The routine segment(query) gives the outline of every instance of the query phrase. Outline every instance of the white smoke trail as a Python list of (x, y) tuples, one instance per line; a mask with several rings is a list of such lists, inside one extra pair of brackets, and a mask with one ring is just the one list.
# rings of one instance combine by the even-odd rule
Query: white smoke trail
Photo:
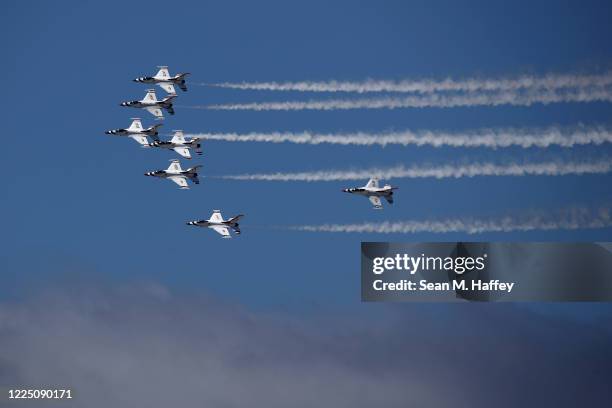
[(292, 226), (287, 229), (302, 231), (315, 232), (355, 233), (380, 233), (384, 234), (397, 233), (463, 233), (474, 234), (490, 232), (521, 232), (539, 230), (563, 230), (592, 229), (612, 227), (612, 221), (609, 207), (604, 207), (595, 212), (584, 209), (574, 209), (563, 211), (554, 217), (547, 215), (532, 215), (523, 217), (507, 216), (495, 219), (482, 219), (464, 218), (420, 221), (414, 220), (392, 222), (388, 221), (377, 223), (368, 222), (356, 224), (331, 224)]
[(376, 177), (384, 179), (401, 178), (454, 178), (484, 176), (525, 176), (529, 175), (546, 176), (552, 176), (594, 174), (609, 173), (612, 169), (612, 159), (602, 159), (594, 162), (566, 162), (562, 161), (535, 163), (515, 163), (505, 164), (483, 163), (473, 163), (462, 165), (419, 166), (406, 167), (402, 165), (384, 169), (378, 168), (351, 170), (325, 170), (310, 172), (286, 173), (250, 174), (218, 176), (223, 179), (242, 180), (275, 181), (303, 181), (307, 182), (324, 181), (357, 180), (367, 179), (371, 177)]
[(346, 99), (272, 102), (260, 102), (240, 104), (226, 104), (202, 106), (189, 106), (189, 108), (219, 110), (288, 111), (301, 110), (338, 110), (361, 109), (433, 108), (443, 108), (485, 106), (493, 107), (502, 105), (523, 106), (530, 106), (534, 104), (543, 104), (577, 102), (612, 102), (612, 90), (605, 88), (588, 89), (583, 87), (562, 92), (549, 91), (535, 92), (520, 92), (508, 91), (492, 93), (446, 94), (432, 94), (396, 97), (389, 96), (374, 98)]
[(576, 145), (594, 144), (598, 145), (612, 142), (612, 130), (601, 127), (582, 127), (571, 129), (565, 129), (554, 127), (540, 129), (483, 129), (458, 133), (430, 130), (389, 132), (383, 133), (369, 133), (361, 132), (338, 134), (322, 134), (309, 132), (287, 133), (276, 132), (239, 134), (233, 133), (201, 133), (186, 135), (203, 139), (233, 142), (256, 142), (309, 144), (313, 145), (326, 144), (372, 146), (401, 145), (405, 146), (412, 145), (421, 146), (425, 145), (434, 146), (503, 148), (513, 146), (519, 146), (524, 148), (535, 147), (545, 148), (551, 146), (572, 147)]
[(566, 88), (583, 88), (608, 86), (612, 84), (612, 71), (601, 74), (580, 75), (576, 74), (549, 74), (541, 76), (526, 75), (513, 78), (496, 78), (484, 79), (472, 78), (461, 80), (454, 80), (449, 78), (441, 80), (428, 79), (416, 80), (401, 80), (397, 81), (368, 79), (363, 81), (339, 81), (335, 80), (325, 81), (269, 82), (254, 82), (203, 84), (210, 86), (235, 89), (250, 90), (281, 91), (316, 92), (353, 92), (358, 93), (381, 92), (406, 92), (423, 93), (446, 92), (450, 91), (463, 92), (492, 91), (514, 91), (524, 89), (537, 89), (551, 91)]

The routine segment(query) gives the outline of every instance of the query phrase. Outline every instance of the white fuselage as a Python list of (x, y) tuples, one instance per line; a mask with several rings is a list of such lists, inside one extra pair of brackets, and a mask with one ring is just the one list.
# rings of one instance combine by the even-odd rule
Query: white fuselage
[(381, 188), (362, 187), (345, 189), (342, 191), (354, 194), (366, 196), (377, 196), (381, 197), (388, 196), (392, 194), (395, 188), (387, 185)]
[(152, 77), (146, 77), (138, 78), (138, 82), (155, 84), (162, 83), (174, 84), (178, 84), (182, 82), (182, 78), (178, 77), (180, 76), (176, 76), (169, 78), (163, 78), (154, 76)]
[(178, 143), (167, 141), (155, 141), (149, 144), (150, 147), (156, 147), (169, 149), (173, 149), (177, 147), (185, 147), (189, 148), (194, 146), (192, 142)]
[(156, 170), (158, 171), (153, 171), (145, 173), (146, 176), (150, 176), (162, 178), (167, 178), (173, 176), (184, 176), (189, 178), (190, 174), (186, 171), (163, 170)]
[(156, 132), (152, 129), (137, 130), (121, 129), (115, 129), (113, 130), (107, 131), (106, 134), (108, 134), (120, 136), (150, 136), (155, 135)]
[(136, 101), (124, 102), (120, 105), (124, 106), (128, 106), (140, 108), (153, 107), (164, 107), (164, 101), (144, 101), (140, 100), (142, 101)]

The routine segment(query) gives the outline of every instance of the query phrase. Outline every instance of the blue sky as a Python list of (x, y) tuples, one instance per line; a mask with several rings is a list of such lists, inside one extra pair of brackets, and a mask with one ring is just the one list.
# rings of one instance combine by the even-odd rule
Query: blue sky
[[(361, 240), (419, 241), (440, 240), (610, 240), (612, 229), (496, 234), (333, 235), (272, 230), (264, 226), (437, 218), (502, 214), (532, 209), (547, 211), (567, 206), (608, 204), (612, 196), (610, 175), (554, 177), (483, 177), (455, 180), (390, 180), (401, 187), (393, 207), (373, 212), (366, 200), (340, 193), (341, 188), (362, 182), (289, 183), (206, 180), (189, 191), (180, 191), (169, 182), (144, 177), (143, 172), (166, 167), (172, 153), (140, 149), (133, 141), (103, 135), (105, 129), (128, 126), (130, 116), (142, 116), (145, 126), (154, 122), (149, 114), (120, 107), (118, 102), (142, 98), (146, 87), (130, 81), (134, 77), (154, 73), (156, 65), (169, 64), (171, 71), (191, 71), (189, 92), (179, 94), (177, 114), (165, 120), (163, 131), (180, 128), (188, 132), (311, 131), (325, 132), (418, 129), (460, 130), (487, 127), (610, 124), (611, 104), (599, 103), (517, 107), (314, 112), (231, 112), (184, 109), (186, 105), (306, 98), (302, 95), (217, 89), (194, 85), (203, 82), (286, 80), (445, 78), (483, 77), (554, 72), (600, 72), (611, 65), (609, 6), (606, 2), (471, 2), (324, 2), (187, 2), (178, 7), (167, 2), (11, 2), (1, 16), (5, 76), (13, 79), (4, 81), (4, 147), (1, 159), (7, 172), (0, 203), (4, 223), (0, 253), (5, 277), (4, 296), (12, 292), (11, 284), (44, 286), (59, 281), (154, 281), (181, 290), (205, 291), (244, 304), (273, 309), (350, 308), (358, 304), (358, 253)], [(310, 146), (205, 142), (203, 158), (193, 161), (204, 165), (203, 175), (309, 170), (460, 161), (605, 156), (612, 152), (611, 145), (565, 149), (454, 149), (450, 148)], [(244, 233), (238, 240), (221, 240), (210, 232), (184, 226), (186, 220), (205, 218), (217, 207), (227, 216), (245, 212)]]

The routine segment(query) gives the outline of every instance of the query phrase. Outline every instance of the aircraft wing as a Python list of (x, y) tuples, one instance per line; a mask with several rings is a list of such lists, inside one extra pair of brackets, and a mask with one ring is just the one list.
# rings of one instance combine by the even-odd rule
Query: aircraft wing
[(171, 177), (166, 177), (171, 180), (181, 187), (183, 189), (187, 189), (189, 188), (188, 185), (186, 178), (182, 176), (169, 176)]
[(189, 148), (185, 147), (174, 147), (173, 150), (184, 158), (191, 159), (191, 156)]
[(223, 222), (222, 214), (221, 216), (220, 212), (214, 211), (209, 220), (211, 222), (212, 222), (218, 223)]
[(220, 234), (225, 238), (225, 237), (230, 238), (231, 236), (227, 227), (216, 225), (218, 226), (211, 226), (210, 228), (214, 229), (216, 232)]
[(382, 204), (379, 196), (370, 196), (368, 197), (370, 201), (376, 209), (380, 209), (382, 208)]
[(165, 82), (158, 83), (158, 85), (165, 91), (170, 94), (175, 94), (176, 92), (174, 87), (173, 84)]
[(376, 178), (371, 178), (368, 182), (365, 187), (368, 188), (378, 188), (379, 186), (379, 180)]
[(138, 135), (130, 135), (130, 137), (141, 145), (148, 145), (148, 140), (146, 136)]
[(150, 106), (145, 108), (145, 109), (153, 115), (158, 118), (163, 118), (163, 113), (160, 107)]

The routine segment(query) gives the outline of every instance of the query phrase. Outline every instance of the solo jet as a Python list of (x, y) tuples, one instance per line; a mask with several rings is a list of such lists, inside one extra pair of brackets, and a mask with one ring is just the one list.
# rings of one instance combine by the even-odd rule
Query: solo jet
[(163, 119), (163, 114), (162, 109), (165, 109), (170, 115), (174, 115), (173, 100), (178, 95), (174, 94), (169, 95), (161, 100), (157, 100), (157, 99), (154, 89), (149, 89), (143, 99), (139, 101), (127, 101), (120, 104), (122, 106), (145, 109), (159, 119)]
[(106, 131), (105, 133), (110, 135), (125, 136), (129, 137), (133, 139), (140, 144), (144, 146), (149, 146), (149, 141), (147, 137), (151, 137), (155, 140), (158, 140), (158, 128), (162, 126), (162, 124), (157, 124), (145, 129), (142, 125), (140, 118), (132, 118), (132, 122), (130, 126), (126, 129), (121, 128)]
[(178, 160), (171, 160), (170, 166), (165, 170), (159, 170), (145, 173), (145, 176), (150, 176), (169, 179), (179, 185), (180, 189), (189, 189), (187, 181), (188, 179), (195, 184), (199, 184), (198, 174), (197, 172), (198, 168), (202, 167), (201, 164), (184, 170), (182, 169)]
[(170, 94), (176, 94), (175, 90), (174, 85), (176, 85), (183, 91), (188, 91), (185, 82), (185, 77), (190, 73), (180, 73), (174, 76), (170, 76), (167, 66), (158, 66), (159, 70), (155, 76), (138, 77), (133, 80), (135, 82), (151, 84), (156, 84)]
[(371, 178), (365, 186), (361, 187), (352, 188), (348, 188), (341, 190), (344, 192), (366, 196), (370, 201), (373, 205), (375, 209), (383, 209), (380, 197), (384, 197), (390, 205), (393, 203), (393, 191), (399, 187), (393, 187), (387, 184), (383, 187), (379, 187), (379, 180), (376, 178)]
[(241, 214), (233, 217), (228, 220), (223, 220), (220, 210), (213, 210), (212, 214), (208, 220), (190, 221), (185, 224), (202, 227), (207, 227), (212, 229), (223, 236), (223, 238), (231, 238), (230, 231), (230, 227), (236, 235), (239, 235), (241, 231), (240, 232), (238, 221), (241, 217), (245, 216)]
[(197, 155), (202, 155), (200, 140), (199, 138), (191, 138), (188, 142), (185, 138), (182, 130), (175, 130), (175, 134), (170, 141), (166, 141), (156, 140), (144, 146), (145, 147), (152, 147), (169, 149), (173, 150), (177, 153), (183, 157), (187, 159), (191, 159), (190, 149), (194, 148)]

